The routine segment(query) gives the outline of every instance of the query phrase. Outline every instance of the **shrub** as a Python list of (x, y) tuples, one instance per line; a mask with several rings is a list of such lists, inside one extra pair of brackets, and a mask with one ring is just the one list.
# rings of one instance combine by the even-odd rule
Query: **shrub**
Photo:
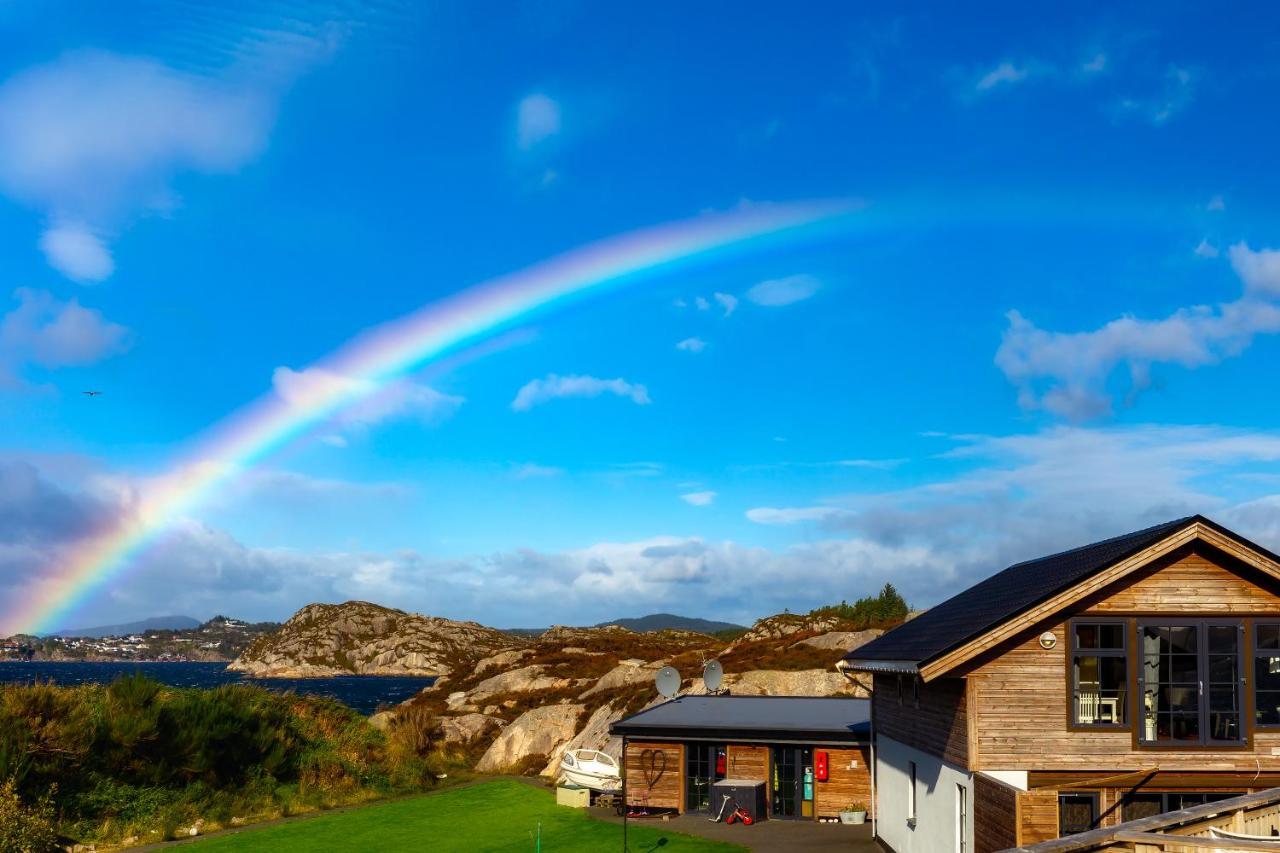
[(51, 800), (51, 793), (47, 793), (30, 806), (24, 805), (19, 797), (15, 781), (9, 778), (0, 787), (0, 849), (12, 853), (50, 853), (59, 849), (55, 827), (54, 811)]

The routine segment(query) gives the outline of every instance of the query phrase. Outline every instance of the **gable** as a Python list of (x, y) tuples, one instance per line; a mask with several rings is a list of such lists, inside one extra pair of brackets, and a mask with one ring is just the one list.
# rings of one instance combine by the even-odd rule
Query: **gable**
[(1089, 613), (1139, 614), (1146, 613), (1195, 613), (1236, 614), (1280, 612), (1280, 580), (1236, 562), (1221, 552), (1200, 543), (1194, 543), (1185, 552), (1137, 571), (1103, 593), (1103, 597), (1086, 605)]

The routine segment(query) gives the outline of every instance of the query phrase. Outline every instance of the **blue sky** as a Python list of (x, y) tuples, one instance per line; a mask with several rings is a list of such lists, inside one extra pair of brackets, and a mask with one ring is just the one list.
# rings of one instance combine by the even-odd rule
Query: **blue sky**
[(1274, 149), (1280, 27), (1267, 5), (1080, 6), (1057, 19), (1016, 4), (973, 10), (920, 4), (885, 14), (840, 3), (791, 15), (762, 3), (622, 8), (572, 4), (264, 4), (232, 10), (204, 4), (5, 3), (0, 15), (0, 595), (19, 597), (96, 523), (140, 511), (151, 483), (207, 428), (364, 330), (481, 281), (618, 232), (744, 206), (824, 198), (863, 199), (867, 223), (844, 234), (665, 275), (558, 312), (421, 371), (383, 397), (316, 429), (197, 507), (76, 615), (84, 623), (170, 612), (280, 619), (308, 601), (356, 598), (501, 625), (588, 622), (662, 609), (736, 621), (861, 595), (890, 580), (922, 607), (1011, 562), (1195, 511), (1280, 548), (1280, 438), (1271, 391), (1280, 352), (1280, 234)]

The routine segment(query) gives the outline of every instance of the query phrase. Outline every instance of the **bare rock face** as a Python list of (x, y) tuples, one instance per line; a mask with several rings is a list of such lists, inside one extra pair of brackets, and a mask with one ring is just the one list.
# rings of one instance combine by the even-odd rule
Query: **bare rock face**
[(618, 665), (603, 676), (591, 687), (579, 695), (579, 699), (585, 699), (590, 696), (603, 691), (642, 682), (653, 680), (657, 671), (664, 665), (665, 661), (646, 662), (636, 659), (621, 660)]
[(839, 631), (826, 633), (799, 641), (795, 646), (805, 645), (821, 649), (828, 649), (846, 652), (856, 649), (882, 635), (884, 631), (880, 629), (867, 629), (862, 631), (844, 632)]
[(467, 743), (490, 732), (503, 726), (505, 722), (499, 718), (477, 713), (470, 713), (459, 716), (443, 718), (440, 723), (443, 739), (447, 743)]
[(816, 617), (791, 614), (778, 614), (760, 620), (748, 631), (732, 643), (726, 651), (751, 643), (767, 640), (777, 640), (801, 632), (829, 632), (840, 623), (833, 617)]
[(541, 692), (563, 689), (574, 683), (570, 679), (544, 675), (547, 668), (539, 663), (518, 669), (502, 672), (483, 681), (464, 694), (464, 702), (468, 705), (475, 705), (497, 695), (516, 693)]
[(609, 735), (609, 726), (621, 719), (625, 715), (622, 709), (615, 710), (611, 704), (605, 704), (595, 710), (579, 732), (563, 745), (549, 753), (549, 760), (541, 775), (554, 777), (558, 775), (560, 758), (566, 752), (578, 749), (592, 749), (607, 753), (620, 761), (622, 752), (621, 738)]
[(526, 712), (506, 727), (481, 758), (475, 767), (478, 772), (494, 772), (509, 768), (531, 755), (552, 755), (574, 736), (579, 716), (584, 709), (582, 704), (560, 704), (540, 707)]
[(299, 678), (357, 674), (378, 675), (446, 676), (456, 669), (470, 668), (478, 659), (514, 645), (513, 637), (476, 623), (412, 614), (363, 602), (353, 601), (338, 605), (311, 604), (301, 609), (275, 633), (257, 638), (228, 668), (258, 677)]
[(533, 653), (533, 648), (521, 648), (501, 652), (481, 660), (475, 665), (475, 672), (477, 676), (491, 669), (506, 669)]
[(538, 642), (543, 645), (548, 645), (560, 643), (571, 643), (577, 646), (590, 648), (594, 642), (603, 637), (614, 636), (635, 636), (634, 632), (620, 626), (610, 625), (598, 627), (580, 628), (561, 626), (554, 626), (546, 631), (538, 638)]
[(815, 669), (798, 671), (755, 670), (735, 675), (729, 692), (735, 695), (808, 696), (858, 696), (858, 688), (840, 673), (829, 670)]

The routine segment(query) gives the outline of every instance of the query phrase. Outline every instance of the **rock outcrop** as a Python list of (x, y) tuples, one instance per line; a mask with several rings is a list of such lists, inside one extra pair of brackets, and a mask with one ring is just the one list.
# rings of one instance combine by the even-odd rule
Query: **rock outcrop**
[(496, 717), (478, 713), (470, 713), (459, 716), (443, 718), (440, 724), (442, 737), (445, 743), (456, 743), (465, 744), (485, 735), (494, 730), (502, 728), (505, 724), (503, 720)]
[(586, 707), (579, 704), (558, 704), (544, 706), (525, 712), (505, 728), (477, 763), (476, 770), (480, 772), (495, 772), (513, 767), (532, 755), (550, 756), (575, 736), (579, 717)]
[(652, 662), (648, 662), (638, 659), (628, 659), (619, 662), (617, 666), (600, 678), (595, 684), (579, 695), (579, 699), (585, 699), (597, 693), (612, 689), (653, 680), (657, 671), (666, 663), (661, 660)]
[(814, 670), (796, 671), (755, 670), (742, 673), (733, 678), (729, 688), (732, 695), (809, 696), (858, 695), (855, 685), (839, 673), (832, 670)]
[(614, 708), (612, 704), (605, 704), (595, 710), (590, 716), (579, 732), (568, 741), (550, 753), (548, 762), (542, 771), (542, 775), (553, 777), (558, 776), (560, 758), (565, 752), (580, 749), (592, 749), (607, 753), (620, 761), (622, 753), (621, 738), (609, 735), (609, 727), (625, 715), (624, 710)]
[(228, 668), (257, 677), (301, 678), (356, 674), (379, 675), (446, 676), (458, 669), (470, 669), (481, 658), (516, 644), (511, 636), (479, 624), (418, 615), (354, 600), (340, 605), (311, 604), (300, 610), (276, 632), (256, 639)]
[(846, 653), (858, 648), (883, 634), (883, 630), (877, 629), (868, 629), (860, 631), (833, 631), (799, 641), (796, 645), (804, 645), (822, 649), (830, 649)]

